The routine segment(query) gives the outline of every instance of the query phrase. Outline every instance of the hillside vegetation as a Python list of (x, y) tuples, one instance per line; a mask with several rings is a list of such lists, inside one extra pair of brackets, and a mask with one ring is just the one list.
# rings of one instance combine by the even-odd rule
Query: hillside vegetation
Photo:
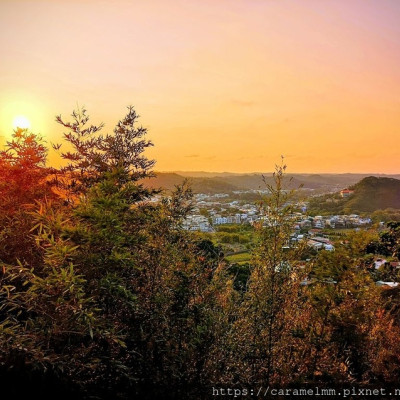
[(316, 197), (311, 200), (309, 210), (311, 214), (328, 214), (371, 213), (378, 210), (393, 209), (400, 209), (400, 180), (392, 178), (369, 176), (349, 188), (354, 190), (353, 194), (345, 198), (340, 197), (340, 193), (331, 194), (323, 196)]

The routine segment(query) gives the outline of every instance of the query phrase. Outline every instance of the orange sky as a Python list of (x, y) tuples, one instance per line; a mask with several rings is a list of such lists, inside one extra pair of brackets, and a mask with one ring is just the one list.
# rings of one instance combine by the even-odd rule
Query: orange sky
[[(30, 121), (32, 130), (43, 135), (47, 141), (57, 141), (63, 130), (53, 121), (56, 114), (68, 116), (77, 104), (85, 105), (94, 122), (105, 122), (109, 131), (125, 112), (125, 106), (132, 104), (141, 116), (140, 122), (149, 129), (149, 137), (156, 145), (148, 154), (157, 160), (156, 170), (191, 170), (244, 172), (272, 170), (283, 154), (291, 172), (365, 172), (400, 173), (400, 22), (400, 1), (396, 0), (111, 0), (26, 0), (0, 0), (0, 145), (11, 134), (13, 117), (24, 114)], [(56, 156), (52, 154), (50, 160), (56, 163)]]

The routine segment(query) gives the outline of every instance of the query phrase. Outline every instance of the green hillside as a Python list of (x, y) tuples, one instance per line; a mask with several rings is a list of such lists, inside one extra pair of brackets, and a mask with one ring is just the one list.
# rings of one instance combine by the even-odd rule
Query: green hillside
[(400, 208), (400, 180), (392, 178), (379, 178), (371, 176), (363, 179), (353, 187), (355, 191), (354, 195), (349, 198), (345, 206), (353, 210), (368, 211), (374, 211), (379, 209), (396, 208)]
[(400, 180), (392, 178), (368, 176), (356, 184), (350, 187), (355, 192), (347, 198), (341, 198), (339, 193), (316, 197), (310, 200), (309, 210), (311, 214), (329, 214), (370, 213), (379, 210), (384, 210), (389, 208), (396, 209), (400, 209)]

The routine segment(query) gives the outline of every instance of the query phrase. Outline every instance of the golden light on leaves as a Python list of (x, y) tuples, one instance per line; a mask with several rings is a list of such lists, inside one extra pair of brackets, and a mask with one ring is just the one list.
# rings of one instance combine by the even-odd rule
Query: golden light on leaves
[(22, 115), (18, 115), (20, 116), (16, 116), (13, 121), (13, 128), (15, 129), (20, 128), (25, 129), (29, 129), (31, 125), (29, 120), (24, 116)]

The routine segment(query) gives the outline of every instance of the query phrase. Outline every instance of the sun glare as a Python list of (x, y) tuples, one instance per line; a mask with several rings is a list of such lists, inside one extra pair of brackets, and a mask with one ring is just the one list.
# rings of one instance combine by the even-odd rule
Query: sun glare
[(24, 116), (20, 115), (16, 117), (15, 117), (13, 121), (13, 128), (15, 129), (19, 128), (26, 129), (30, 128), (30, 121)]

